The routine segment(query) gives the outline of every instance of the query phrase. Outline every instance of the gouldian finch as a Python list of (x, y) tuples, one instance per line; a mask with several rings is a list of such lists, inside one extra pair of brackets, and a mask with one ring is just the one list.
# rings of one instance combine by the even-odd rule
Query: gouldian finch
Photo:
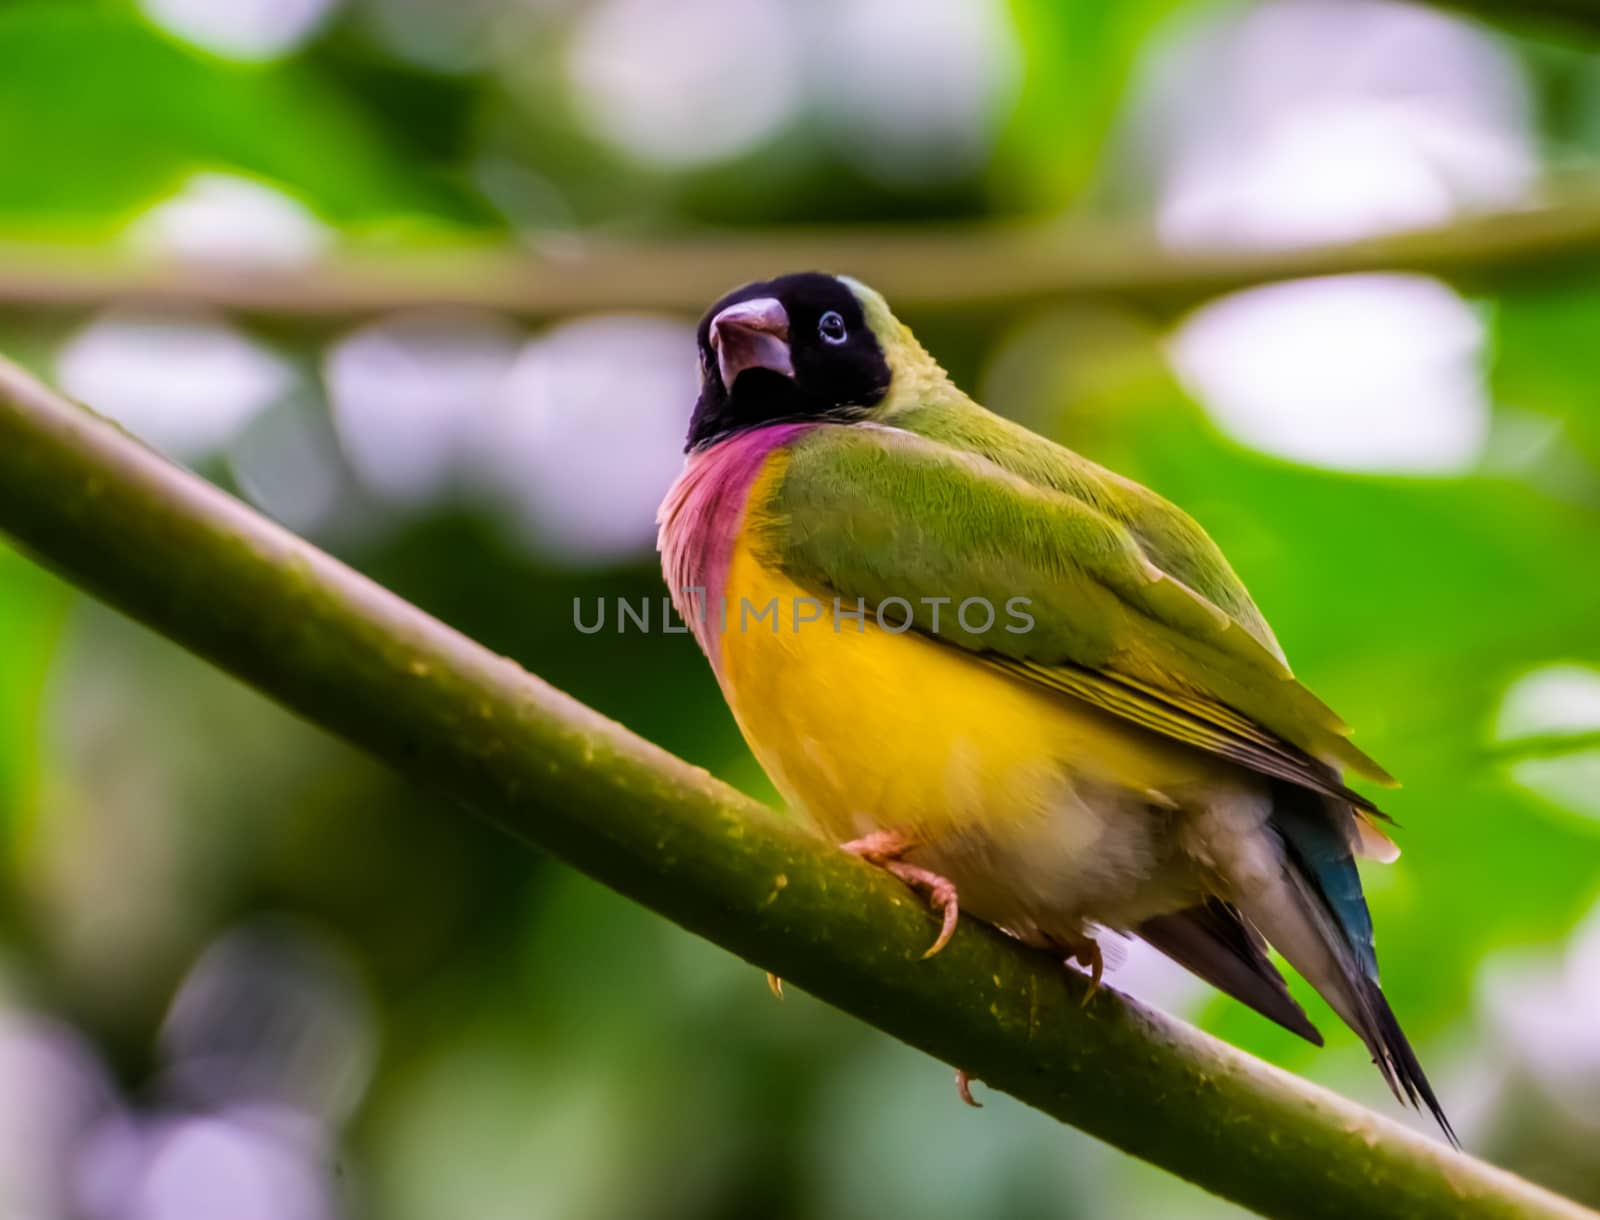
[(744, 738), (780, 793), (830, 838), (922, 890), (945, 919), (936, 950), (965, 910), (1036, 946), (1099, 971), (1098, 933), (1138, 936), (1229, 995), (1319, 1046), (1322, 1040), (1266, 953), (1274, 945), (1361, 1038), (1396, 1097), (1427, 1108), (1454, 1141), (1448, 1121), (1380, 987), (1371, 921), (1353, 855), (1396, 856), (1373, 803), (1344, 784), (1347, 771), (1382, 784), (1394, 781), (1350, 741), (1348, 727), (1294, 677), (1271, 629), (1217, 546), (1194, 520), (1152, 491), (987, 410), (962, 392), (874, 291), (849, 278), (809, 272), (743, 286), (713, 305), (698, 327), (701, 391), (690, 421), (685, 469), (660, 508), (660, 549), (673, 600), (706, 654)]

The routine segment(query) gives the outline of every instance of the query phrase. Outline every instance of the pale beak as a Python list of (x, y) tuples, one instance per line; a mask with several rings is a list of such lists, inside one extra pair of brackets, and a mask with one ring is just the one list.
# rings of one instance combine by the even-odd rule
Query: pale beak
[(746, 369), (763, 368), (790, 378), (795, 375), (788, 343), (789, 320), (783, 305), (775, 298), (761, 298), (730, 305), (715, 315), (710, 326), (710, 344), (716, 352), (724, 388), (731, 390), (738, 374)]

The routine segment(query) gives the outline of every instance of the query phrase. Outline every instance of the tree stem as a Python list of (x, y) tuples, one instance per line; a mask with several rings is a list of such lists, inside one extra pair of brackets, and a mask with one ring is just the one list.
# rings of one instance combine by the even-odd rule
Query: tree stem
[[(996, 1088), (1225, 1197), (1270, 1216), (1339, 1218), (1594, 1217), (1574, 1204), (1420, 1136), (1106, 989), (1083, 1008), (1084, 980), (971, 918), (938, 957), (921, 960), (934, 928), (924, 903), (895, 881), (625, 730), (406, 603), (13, 367), (0, 361), (0, 527), (42, 563), (303, 716), (700, 935)], [(953, 1092), (948, 1122), (978, 1122), (957, 1105)]]

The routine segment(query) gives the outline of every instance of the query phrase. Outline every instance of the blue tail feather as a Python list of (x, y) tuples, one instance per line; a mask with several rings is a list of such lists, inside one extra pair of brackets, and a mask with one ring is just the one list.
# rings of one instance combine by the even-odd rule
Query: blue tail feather
[(1271, 823), (1283, 844), (1287, 868), (1306, 897), (1343, 974), (1343, 1005), (1336, 1003), (1370, 1050), (1375, 1063), (1396, 1096), (1430, 1112), (1452, 1144), (1460, 1144), (1412, 1048), (1381, 989), (1371, 919), (1350, 845), (1352, 809), (1346, 804), (1290, 784), (1274, 782)]
[[(1326, 799), (1291, 785), (1281, 785), (1274, 802), (1273, 822), (1293, 857), (1314, 885), (1343, 934), (1348, 950), (1353, 954), (1365, 975), (1376, 984), (1378, 976), (1373, 925), (1346, 826), (1341, 825)], [(1354, 815), (1337, 806), (1349, 820)]]

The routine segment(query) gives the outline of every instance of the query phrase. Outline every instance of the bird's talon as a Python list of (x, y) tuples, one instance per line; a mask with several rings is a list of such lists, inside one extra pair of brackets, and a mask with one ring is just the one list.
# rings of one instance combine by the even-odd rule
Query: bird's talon
[(959, 920), (959, 907), (958, 894), (954, 884), (947, 879), (928, 870), (896, 860), (883, 862), (882, 866), (909, 886), (927, 892), (929, 905), (942, 916), (940, 933), (930, 947), (921, 955), (924, 960), (936, 954), (945, 947), (953, 935)]
[(942, 915), (941, 930), (934, 942), (921, 956), (924, 960), (936, 954), (946, 946), (953, 935), (959, 920), (958, 892), (954, 884), (939, 874), (904, 861), (901, 857), (916, 845), (915, 841), (896, 832), (880, 831), (842, 845), (844, 849), (889, 872), (910, 887), (927, 892), (930, 906)]
[(955, 1074), (955, 1081), (958, 1094), (961, 1100), (967, 1105), (973, 1108), (983, 1108), (982, 1103), (975, 1100), (971, 1091), (971, 1079), (965, 1069), (958, 1069)]
[(1101, 988), (1104, 969), (1104, 958), (1097, 942), (1087, 937), (1074, 948), (1069, 960), (1075, 961), (1089, 972), (1090, 986), (1080, 1002), (1080, 1007), (1086, 1008), (1090, 1004)]
[(931, 905), (942, 914), (942, 923), (940, 932), (935, 941), (921, 956), (925, 960), (933, 956), (943, 949), (954, 935), (959, 919), (959, 906), (956, 890), (951, 883), (945, 881), (940, 885), (932, 886), (930, 898)]
[(779, 1000), (783, 1000), (783, 982), (781, 978), (772, 972), (767, 972), (766, 977), (766, 981), (769, 989), (775, 998)]

